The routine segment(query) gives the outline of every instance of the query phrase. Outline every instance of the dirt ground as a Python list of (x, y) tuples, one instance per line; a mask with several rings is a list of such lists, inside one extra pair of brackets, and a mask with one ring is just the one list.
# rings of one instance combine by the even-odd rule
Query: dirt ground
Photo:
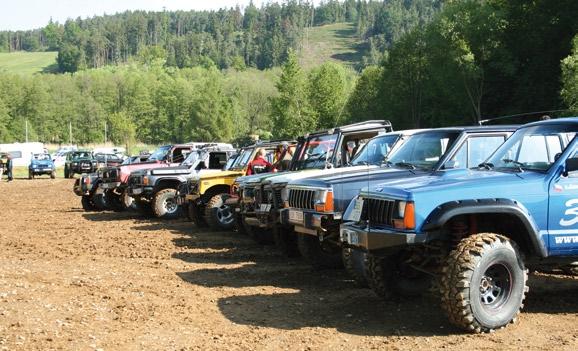
[(83, 350), (270, 350), (453, 349), (468, 350), (473, 349), (578, 350), (578, 279), (569, 276), (531, 275), (529, 295), (519, 322), (493, 334), (469, 335), (449, 325), (435, 299), (430, 297), (402, 302), (383, 302), (369, 290), (356, 288), (343, 271), (314, 271), (298, 259), (287, 259), (278, 255), (272, 247), (261, 247), (242, 234), (200, 231), (184, 220), (165, 222), (141, 218), (133, 213), (85, 213), (80, 206), (80, 199), (71, 192), (73, 180), (38, 179), (31, 181), (19, 179), (11, 183), (1, 182), (0, 188), (0, 350), (68, 349)]

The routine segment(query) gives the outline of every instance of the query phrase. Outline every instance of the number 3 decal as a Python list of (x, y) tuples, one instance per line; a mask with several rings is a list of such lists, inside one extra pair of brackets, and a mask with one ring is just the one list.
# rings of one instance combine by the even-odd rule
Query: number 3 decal
[(578, 205), (578, 199), (571, 199), (566, 202), (565, 205), (566, 207), (570, 207), (572, 208), (568, 208), (565, 212), (565, 216), (573, 216), (572, 218), (566, 219), (561, 219), (559, 223), (562, 226), (570, 226), (575, 224), (578, 223), (578, 207), (571, 207), (572, 206)]

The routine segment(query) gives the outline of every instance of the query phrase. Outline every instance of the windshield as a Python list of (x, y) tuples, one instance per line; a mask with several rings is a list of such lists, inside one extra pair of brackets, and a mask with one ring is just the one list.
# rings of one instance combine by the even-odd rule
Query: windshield
[(351, 162), (352, 165), (359, 165), (376, 164), (378, 165), (382, 163), (399, 137), (399, 135), (389, 135), (379, 136), (372, 139), (367, 143), (359, 153), (355, 156)]
[(578, 129), (578, 125), (574, 124), (554, 124), (550, 125), (540, 125), (520, 129), (513, 134), (484, 164), (490, 167), (503, 170), (522, 170), (545, 171), (552, 165), (574, 137)]
[(200, 158), (201, 151), (194, 151), (190, 153), (189, 154), (185, 160), (183, 161), (183, 165), (192, 165), (197, 162)]
[(228, 170), (232, 168), (232, 166), (236, 160), (237, 159), (237, 155), (232, 155), (228, 160), (224, 168), (226, 170)]
[(42, 160), (50, 160), (50, 155), (48, 154), (34, 154), (34, 159), (37, 160), (41, 161)]
[(336, 133), (331, 135), (319, 135), (308, 138), (300, 152), (297, 161), (295, 170), (323, 168), (325, 167), (327, 161), (331, 159), (335, 146), (338, 135)]
[(157, 149), (149, 156), (148, 160), (151, 161), (161, 161), (165, 159), (166, 155), (171, 148), (171, 147), (172, 146), (168, 145), (166, 146), (162, 146)]
[(242, 150), (240, 154), (236, 157), (235, 161), (230, 168), (233, 169), (242, 169), (247, 165), (250, 160), (251, 156), (253, 152), (253, 148), (248, 148), (250, 149), (246, 149)]
[(410, 136), (408, 138), (397, 151), (396, 151), (387, 159), (387, 163), (391, 165), (401, 166), (416, 167), (429, 169), (433, 169), (437, 163), (458, 137), (460, 133), (451, 131), (430, 131), (432, 132), (421, 133)]
[(115, 154), (96, 154), (95, 157), (99, 162), (104, 162), (106, 158), (107, 161), (120, 161), (120, 158)]
[(74, 152), (76, 153), (72, 154), (72, 159), (85, 158), (91, 158), (91, 153), (89, 152)]

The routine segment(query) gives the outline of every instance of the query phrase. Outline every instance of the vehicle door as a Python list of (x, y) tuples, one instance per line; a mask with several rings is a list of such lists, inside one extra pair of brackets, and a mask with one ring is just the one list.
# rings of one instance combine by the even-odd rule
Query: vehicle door
[[(548, 239), (548, 244), (550, 255), (578, 255), (578, 171), (567, 172), (569, 173), (556, 174), (549, 187)], [(566, 141), (566, 135), (557, 135), (555, 136), (549, 136), (547, 145), (549, 148), (550, 163), (554, 161), (563, 149)], [(567, 162), (578, 162), (578, 149), (574, 143), (568, 155), (569, 155)]]

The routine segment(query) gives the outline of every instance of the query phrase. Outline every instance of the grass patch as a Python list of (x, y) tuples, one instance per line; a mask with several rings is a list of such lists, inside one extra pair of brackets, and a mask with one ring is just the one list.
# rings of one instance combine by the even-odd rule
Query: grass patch
[(303, 67), (307, 68), (311, 68), (329, 60), (335, 61), (349, 66), (355, 69), (358, 69), (367, 50), (367, 44), (362, 40), (357, 37), (355, 23), (337, 23), (307, 29), (304, 35), (302, 47), (300, 53), (300, 62)]
[(52, 73), (56, 72), (57, 66), (56, 62), (57, 52), (14, 52), (10, 53), (0, 53), (0, 70), (4, 70), (8, 72), (27, 75), (37, 73)]

